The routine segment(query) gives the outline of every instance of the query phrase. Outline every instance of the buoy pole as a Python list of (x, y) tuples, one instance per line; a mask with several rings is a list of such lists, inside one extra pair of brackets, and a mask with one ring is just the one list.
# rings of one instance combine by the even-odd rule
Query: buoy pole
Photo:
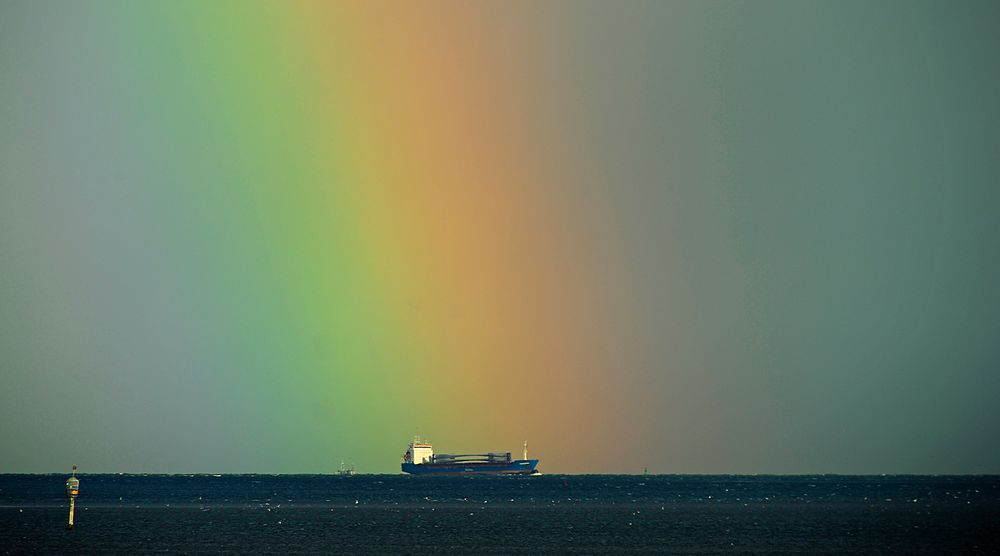
[(75, 500), (79, 492), (79, 480), (74, 476), (78, 466), (74, 465), (72, 467), (72, 476), (66, 482), (66, 494), (69, 500), (69, 513), (67, 529), (73, 529), (74, 523)]

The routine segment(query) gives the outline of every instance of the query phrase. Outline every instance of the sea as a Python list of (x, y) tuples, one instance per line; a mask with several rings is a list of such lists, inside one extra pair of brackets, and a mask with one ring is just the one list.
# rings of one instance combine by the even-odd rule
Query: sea
[(698, 554), (1000, 554), (1000, 476), (853, 476), (547, 475), (527, 477), (420, 477), (397, 475), (83, 475), (81, 479), (73, 530), (67, 530), (66, 475), (0, 475), (0, 554), (248, 554), (614, 554), (637, 553)]

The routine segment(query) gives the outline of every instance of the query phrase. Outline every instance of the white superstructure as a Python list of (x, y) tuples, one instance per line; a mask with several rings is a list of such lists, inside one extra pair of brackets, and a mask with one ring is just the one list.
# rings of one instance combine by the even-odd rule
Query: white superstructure
[(429, 463), (432, 459), (434, 454), (432, 444), (426, 441), (422, 441), (420, 437), (415, 436), (413, 441), (409, 445), (407, 452), (404, 455), (404, 461), (416, 464), (420, 464)]

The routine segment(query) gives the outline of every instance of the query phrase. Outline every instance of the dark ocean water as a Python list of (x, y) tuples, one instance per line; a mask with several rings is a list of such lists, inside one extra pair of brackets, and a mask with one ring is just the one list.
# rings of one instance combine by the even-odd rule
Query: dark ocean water
[(346, 477), (322, 475), (230, 475), (224, 476), (82, 475), (74, 531), (65, 530), (68, 507), (64, 497), (64, 475), (0, 475), (0, 554), (41, 553), (48, 554), (227, 553), (513, 553), (536, 554), (568, 552), (590, 554), (660, 552), (679, 554), (750, 553), (842, 554), (846, 553), (941, 554), (975, 553), (1000, 554), (1000, 477), (928, 476), (650, 476), (420, 477), (377, 475)]

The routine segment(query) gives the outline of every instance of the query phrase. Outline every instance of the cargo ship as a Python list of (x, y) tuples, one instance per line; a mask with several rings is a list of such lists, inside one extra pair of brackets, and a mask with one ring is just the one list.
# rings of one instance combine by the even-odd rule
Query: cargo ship
[(510, 452), (491, 452), (479, 454), (435, 454), (431, 443), (423, 441), (417, 436), (409, 445), (402, 462), (401, 468), (403, 472), (416, 475), (532, 475), (539, 474), (536, 469), (539, 459), (527, 459), (527, 442), (524, 443), (523, 459), (513, 460)]

